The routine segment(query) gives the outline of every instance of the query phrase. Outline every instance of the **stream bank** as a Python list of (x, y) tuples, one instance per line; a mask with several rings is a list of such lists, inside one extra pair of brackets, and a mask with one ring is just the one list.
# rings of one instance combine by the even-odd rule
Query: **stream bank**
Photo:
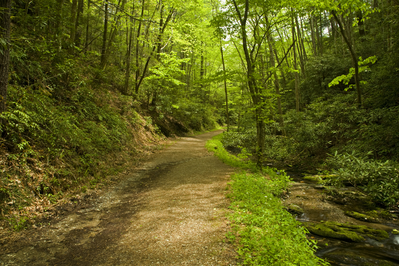
[(318, 184), (317, 176), (306, 176), (300, 173), (287, 171), (294, 181), (291, 187), (284, 197), (283, 201), (288, 210), (310, 231), (308, 238), (316, 240), (319, 248), (316, 255), (335, 265), (399, 265), (399, 222), (397, 213), (380, 208), (363, 193), (354, 187), (336, 188)]

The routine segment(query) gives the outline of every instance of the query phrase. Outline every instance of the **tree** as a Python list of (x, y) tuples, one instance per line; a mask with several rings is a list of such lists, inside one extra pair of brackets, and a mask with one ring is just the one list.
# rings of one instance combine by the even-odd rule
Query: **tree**
[(359, 107), (362, 107), (363, 102), (362, 99), (362, 90), (360, 84), (360, 79), (359, 70), (358, 59), (357, 54), (353, 46), (353, 40), (352, 42), (348, 35), (348, 31), (338, 16), (336, 10), (332, 10), (331, 12), (333, 16), (339, 27), (340, 32), (349, 50), (352, 62), (355, 72), (354, 76), (355, 80), (355, 84), (357, 93), (357, 103)]
[[(326, 10), (330, 12), (338, 26), (340, 32), (347, 47), (349, 51), (353, 67), (355, 71), (354, 77), (355, 81), (355, 85), (357, 94), (357, 104), (359, 108), (363, 106), (363, 96), (360, 79), (359, 70), (358, 59), (353, 38), (350, 37), (351, 29), (346, 27), (341, 18), (348, 17), (353, 17), (352, 14), (353, 12), (359, 14), (359, 11), (363, 16), (356, 16), (362, 19), (374, 11), (373, 10), (369, 3), (361, 0), (357, 0), (349, 2), (345, 1), (334, 1), (328, 0), (315, 3), (312, 1), (310, 1), (310, 5), (315, 5), (322, 11)], [(354, 20), (356, 21), (350, 21), (348, 25), (351, 28), (352, 24), (363, 25), (363, 21)]]
[(10, 26), (11, 22), (10, 18), (11, 14), (11, 0), (0, 0), (0, 48), (1, 46), (0, 55), (0, 113), (6, 111), (7, 93), (8, 79), (10, 56)]
[[(254, 105), (255, 120), (257, 133), (257, 142), (256, 149), (257, 163), (258, 167), (262, 167), (264, 143), (265, 141), (265, 137), (264, 108), (263, 96), (261, 87), (258, 84), (255, 71), (256, 57), (263, 40), (262, 38), (259, 42), (254, 42), (251, 46), (248, 42), (248, 35), (247, 26), (249, 13), (250, 11), (249, 0), (245, 0), (240, 6), (236, 0), (232, 0), (236, 16), (238, 19), (240, 29), (240, 33), (242, 41), (242, 46), (244, 53), (244, 57), (246, 65), (246, 72), (248, 88)], [(252, 29), (252, 33), (256, 33), (257, 29)]]
[(225, 100), (226, 110), (227, 128), (227, 132), (229, 131), (230, 127), (229, 109), (228, 94), (227, 85), (226, 74), (226, 70), (224, 56), (222, 42), (220, 39), (220, 47), (221, 57), (223, 69), (223, 80), (225, 92)]

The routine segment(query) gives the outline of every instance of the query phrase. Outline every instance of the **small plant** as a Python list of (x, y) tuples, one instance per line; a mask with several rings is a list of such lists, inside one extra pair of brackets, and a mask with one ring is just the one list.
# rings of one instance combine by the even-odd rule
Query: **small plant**
[[(238, 253), (243, 265), (329, 265), (313, 254), (316, 248), (315, 242), (306, 238), (307, 230), (298, 223), (286, 210), (281, 203), (280, 194), (289, 186), (290, 178), (282, 171), (277, 175), (277, 169), (269, 168), (264, 168), (261, 174), (257, 169), (255, 164), (241, 159), (228, 153), (224, 148), (220, 140), (223, 136), (219, 135), (206, 143), (208, 150), (213, 151), (221, 160), (230, 165), (250, 170), (251, 172), (243, 171), (233, 175), (230, 185), (230, 192), (228, 196), (231, 200), (230, 207), (233, 211), (230, 216), (232, 230), (226, 235), (231, 242), (236, 243)], [(244, 150), (243, 158), (247, 159), (248, 155)]]
[(28, 227), (29, 219), (27, 217), (21, 216), (19, 218), (15, 218), (15, 217), (8, 218), (8, 221), (11, 227), (12, 228), (16, 231), (20, 231), (27, 228)]
[(382, 162), (374, 160), (369, 160), (364, 156), (357, 155), (353, 151), (351, 154), (347, 153), (340, 154), (336, 153), (328, 158), (327, 163), (334, 171), (335, 175), (328, 176), (325, 181), (328, 183), (337, 186), (341, 186), (348, 184), (359, 187), (372, 197), (374, 201), (378, 202), (386, 206), (392, 206), (398, 203), (399, 199), (399, 172), (396, 165), (389, 161)]

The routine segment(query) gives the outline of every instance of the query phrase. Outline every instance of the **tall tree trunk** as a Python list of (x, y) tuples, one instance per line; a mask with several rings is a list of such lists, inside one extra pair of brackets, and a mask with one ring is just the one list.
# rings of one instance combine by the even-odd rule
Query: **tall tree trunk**
[(322, 24), (323, 25), (322, 21), (324, 12), (322, 13), (320, 13), (319, 31), (319, 44), (318, 42), (319, 48), (318, 46), (319, 51), (319, 55), (323, 56), (323, 48), (324, 50), (323, 43), (323, 28)]
[(75, 26), (77, 14), (77, 10), (78, 0), (72, 0), (71, 12), (70, 21), (70, 41), (71, 45), (74, 45), (76, 36), (76, 30)]
[(90, 16), (89, 11), (90, 13), (91, 0), (87, 0), (87, 19), (86, 30), (85, 47), (85, 51), (88, 51), (89, 49), (89, 44), (90, 28)]
[(79, 32), (79, 27), (81, 19), (83, 15), (84, 5), (84, 1), (82, 0), (78, 0), (77, 12), (76, 17), (75, 26), (74, 24), (75, 30), (75, 39), (74, 37), (75, 42), (75, 46), (79, 47), (80, 45), (81, 39), (81, 35), (82, 35), (80, 31)]
[(321, 55), (320, 44), (321, 43), (320, 38), (320, 33), (319, 24), (320, 24), (317, 17), (314, 18), (315, 27), (316, 31), (315, 29), (316, 39), (316, 45), (317, 55), (319, 56)]
[(128, 29), (129, 34), (127, 50), (126, 61), (126, 71), (125, 75), (124, 94), (128, 95), (129, 91), (130, 71), (131, 69), (131, 54), (133, 38), (133, 18), (131, 18), (130, 20), (129, 31)]
[(220, 47), (223, 70), (224, 79), (223, 77), (224, 84), (225, 94), (226, 112), (227, 126), (227, 132), (229, 132), (230, 127), (229, 112), (228, 95), (227, 86), (226, 75), (226, 71), (224, 57), (222, 42), (220, 39)]
[(141, 31), (142, 23), (144, 15), (145, 0), (142, 1), (142, 6), (139, 24), (138, 27), (136, 39), (136, 66), (135, 85), (135, 94), (137, 97), (139, 90), (140, 70), (139, 57), (140, 59), (139, 50), (139, 46)]
[(356, 53), (348, 36), (347, 35), (347, 31), (344, 26), (342, 22), (338, 17), (336, 11), (332, 11), (333, 16), (339, 26), (340, 32), (344, 40), (348, 47), (351, 57), (353, 66), (355, 70), (355, 83), (357, 94), (357, 103), (359, 108), (361, 108), (363, 103), (362, 102), (362, 92), (360, 84), (360, 77), (359, 72), (358, 61)]
[(57, 13), (56, 18), (57, 16), (56, 23), (56, 33), (60, 35), (61, 34), (62, 18), (62, 11), (65, 0), (57, 0), (58, 5), (57, 6)]
[(206, 99), (205, 95), (206, 95), (204, 87), (204, 80), (203, 82), (205, 72), (204, 65), (204, 53), (203, 42), (201, 42), (201, 49), (200, 66), (200, 93), (203, 103), (205, 103), (206, 102), (205, 97)]
[(299, 29), (301, 32), (301, 44), (303, 52), (303, 54), (305, 62), (307, 61), (307, 54), (304, 42), (305, 42), (306, 36), (304, 29), (303, 23), (302, 19), (299, 19), (300, 23), (300, 29)]
[(310, 22), (311, 34), (311, 38), (313, 51), (313, 55), (316, 56), (317, 56), (316, 40), (315, 27), (315, 19), (313, 13), (310, 17)]
[(103, 36), (103, 40), (101, 54), (101, 64), (100, 62), (101, 68), (104, 68), (106, 64), (106, 53), (108, 29), (108, 1), (105, 1), (104, 8), (104, 23)]
[(299, 54), (300, 64), (302, 72), (303, 77), (305, 77), (306, 79), (305, 62), (305, 58), (306, 52), (304, 47), (303, 42), (301, 31), (300, 29), (297, 15), (295, 13), (295, 21), (297, 36), (298, 40), (297, 43), (297, 47)]
[(111, 50), (112, 45), (114, 41), (118, 27), (119, 20), (121, 16), (120, 15), (120, 10), (124, 10), (125, 5), (127, 0), (119, 0), (115, 14), (116, 17), (112, 27), (108, 38), (108, 42), (106, 46), (105, 54), (104, 58), (105, 56), (104, 68), (107, 63)]
[(63, 43), (62, 36), (63, 35), (62, 28), (62, 12), (65, 0), (57, 0), (57, 7), (56, 22), (55, 26), (56, 34), (57, 41), (55, 43), (57, 51), (57, 52), (61, 52)]
[[(284, 131), (284, 121), (282, 112), (280, 92), (280, 86), (278, 77), (276, 69), (274, 71), (273, 69), (274, 81), (275, 89), (277, 97), (277, 104), (279, 119), (279, 124), (282, 131)], [(273, 45), (274, 41), (271, 35), (269, 33), (268, 35), (268, 43), (269, 47), (270, 59), (271, 67), (274, 68), (275, 66), (275, 62)]]
[(263, 118), (263, 105), (261, 91), (258, 86), (255, 76), (254, 62), (248, 49), (248, 39), (246, 27), (247, 22), (248, 18), (249, 8), (249, 0), (245, 0), (245, 7), (244, 14), (242, 15), (235, 0), (232, 0), (233, 3), (240, 22), (241, 33), (242, 37), (242, 44), (245, 56), (248, 87), (253, 101), (255, 111), (255, 115), (257, 134), (257, 144), (256, 148), (257, 164), (258, 168), (262, 168), (263, 158), (264, 153), (265, 133), (265, 126)]
[[(281, 71), (282, 85), (283, 88), (286, 87), (287, 81), (285, 76), (285, 72), (283, 71)], [(280, 62), (277, 50), (275, 48), (273, 44), (273, 46), (274, 54), (277, 61), (278, 62)]]
[(365, 33), (365, 26), (364, 24), (362, 11), (358, 10), (360, 11), (357, 11), (356, 15), (357, 15), (359, 30), (360, 40), (363, 41), (364, 41)]
[(138, 92), (141, 84), (145, 77), (151, 59), (154, 55), (155, 50), (156, 51), (160, 51), (162, 46), (162, 37), (166, 28), (168, 24), (172, 18), (175, 11), (175, 10), (176, 9), (172, 8), (164, 22), (163, 23), (163, 19), (160, 20), (160, 31), (158, 34), (157, 42), (153, 47), (152, 51), (150, 53), (144, 66), (144, 68), (139, 80), (136, 84), (136, 95)]
[(299, 112), (300, 110), (300, 95), (299, 80), (299, 76), (297, 70), (297, 60), (296, 47), (295, 43), (297, 38), (296, 37), (294, 25), (294, 20), (292, 16), (292, 37), (294, 45), (293, 49), (294, 61), (294, 68), (295, 74), (294, 72), (295, 78), (295, 93), (296, 111)]
[[(10, 51), (10, 26), (11, 22), (10, 18), (11, 12), (11, 0), (0, 0), (0, 36), (5, 42), (5, 44), (2, 44), (2, 51), (0, 54), (0, 113), (4, 112), (7, 108), (6, 104), (7, 102), (7, 97), (8, 75), (9, 71)], [(5, 121), (0, 121), (3, 123)]]

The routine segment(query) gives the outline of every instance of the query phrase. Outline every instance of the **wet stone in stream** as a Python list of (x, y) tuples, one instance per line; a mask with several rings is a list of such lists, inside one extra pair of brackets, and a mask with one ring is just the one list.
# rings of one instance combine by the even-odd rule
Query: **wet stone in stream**
[[(294, 174), (293, 178), (295, 181), (289, 191), (288, 196), (283, 201), (288, 210), (301, 222), (306, 226), (311, 233), (309, 238), (317, 241), (319, 248), (316, 255), (326, 260), (332, 265), (399, 265), (399, 235), (394, 234), (399, 231), (399, 221), (387, 211), (376, 207), (374, 203), (364, 194), (352, 187), (338, 189), (320, 184), (323, 176), (307, 176), (305, 180), (300, 174)], [(303, 213), (293, 211), (291, 206), (297, 206)]]

